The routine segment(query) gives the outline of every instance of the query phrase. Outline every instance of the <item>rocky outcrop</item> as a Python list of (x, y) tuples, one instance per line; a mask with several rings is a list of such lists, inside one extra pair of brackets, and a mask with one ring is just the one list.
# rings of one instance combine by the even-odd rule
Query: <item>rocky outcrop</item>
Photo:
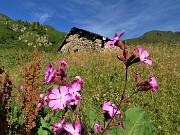
[(47, 35), (43, 35), (41, 36), (35, 33), (31, 32), (26, 32), (28, 33), (25, 33), (19, 36), (19, 40), (23, 41), (24, 42), (28, 43), (28, 46), (32, 46), (37, 47), (38, 46), (42, 46), (42, 45), (46, 47), (53, 45), (52, 44), (49, 40), (48, 36)]

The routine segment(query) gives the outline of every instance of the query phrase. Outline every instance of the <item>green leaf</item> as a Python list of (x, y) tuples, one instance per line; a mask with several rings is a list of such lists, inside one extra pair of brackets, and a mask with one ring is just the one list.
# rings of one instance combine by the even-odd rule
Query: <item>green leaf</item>
[(112, 135), (152, 135), (153, 133), (153, 126), (150, 121), (147, 115), (142, 109), (138, 108), (132, 108), (128, 109), (125, 113), (125, 116), (123, 120), (123, 122), (125, 127), (125, 131), (123, 132), (120, 126), (112, 127), (108, 128), (108, 129), (105, 133), (105, 134), (110, 133)]
[[(47, 125), (46, 120), (45, 120), (41, 117), (41, 121), (42, 127), (46, 127)], [(45, 118), (46, 119), (46, 116)]]
[(86, 122), (88, 126), (88, 129), (93, 129), (94, 123), (96, 119), (96, 112), (93, 108), (87, 107), (85, 113), (86, 118)]
[(123, 121), (123, 122), (125, 126), (125, 130), (124, 135), (152, 135), (153, 133), (153, 126), (147, 114), (142, 109), (138, 108), (132, 108), (128, 109), (125, 113), (125, 117)]
[(41, 126), (38, 130), (38, 135), (48, 135), (48, 133), (45, 129), (44, 131), (42, 127)]
[(41, 116), (40, 120), (41, 118), (41, 122), (42, 126), (40, 126), (40, 128), (38, 130), (38, 135), (50, 135), (55, 134), (51, 131), (50, 126), (49, 128), (47, 122), (46, 124), (46, 119), (48, 118), (44, 118), (44, 120)]

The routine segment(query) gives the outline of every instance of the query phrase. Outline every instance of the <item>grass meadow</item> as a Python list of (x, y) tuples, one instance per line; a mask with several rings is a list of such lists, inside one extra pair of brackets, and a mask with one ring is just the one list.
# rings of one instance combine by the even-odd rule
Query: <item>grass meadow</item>
[[(136, 106), (142, 108), (149, 116), (154, 126), (155, 134), (160, 135), (176, 135), (180, 134), (180, 100), (179, 96), (180, 84), (180, 44), (173, 45), (159, 44), (146, 44), (141, 46), (146, 48), (151, 56), (147, 57), (153, 61), (153, 65), (150, 67), (143, 63), (134, 64), (129, 68), (128, 77), (127, 90), (127, 94), (131, 93), (135, 87), (136, 84), (134, 80), (134, 73), (136, 72), (140, 73), (141, 81), (147, 81), (149, 74), (153, 73), (157, 80), (159, 88), (158, 91), (153, 93), (149, 92), (142, 92), (132, 97), (128, 104), (123, 104), (121, 111), (122, 113), (128, 108)], [(57, 69), (58, 65), (57, 63), (61, 60), (66, 60), (69, 65), (67, 72), (69, 76), (72, 80), (77, 75), (82, 77), (84, 81), (84, 87), (82, 93), (83, 98), (81, 102), (83, 108), (89, 107), (101, 110), (101, 106), (104, 101), (111, 101), (118, 104), (118, 100), (120, 100), (124, 85), (125, 75), (125, 65), (120, 61), (116, 57), (117, 54), (122, 52), (118, 48), (116, 51), (98, 52), (79, 52), (72, 54), (62, 54), (53, 52), (53, 53), (40, 52), (34, 57), (38, 57), (41, 63), (41, 69), (40, 73), (39, 82), (42, 84), (40, 89), (42, 93), (47, 89), (43, 87), (44, 73), (45, 69), (47, 66), (48, 62), (53, 62)], [(20, 91), (19, 87), (22, 83), (23, 78), (24, 74), (24, 67), (28, 67), (30, 63), (32, 52), (25, 50), (5, 49), (0, 49), (0, 65), (4, 67), (5, 70), (9, 72), (10, 77), (13, 83), (13, 87), (11, 100), (12, 110), (9, 116), (9, 121), (13, 121), (15, 119), (13, 113), (15, 112), (16, 100), (18, 100), (15, 95)], [(131, 50), (134, 48), (130, 46)]]

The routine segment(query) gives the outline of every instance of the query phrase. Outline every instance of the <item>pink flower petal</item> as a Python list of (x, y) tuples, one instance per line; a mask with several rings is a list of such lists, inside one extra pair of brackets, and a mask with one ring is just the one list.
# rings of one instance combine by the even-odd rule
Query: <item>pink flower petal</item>
[(110, 108), (110, 102), (104, 102), (103, 106), (103, 110), (104, 110), (108, 111)]
[(81, 130), (81, 125), (82, 124), (79, 123), (75, 124), (75, 130), (78, 132), (82, 131)]
[(58, 95), (52, 94), (50, 94), (49, 97), (49, 99), (57, 99), (58, 97)]
[(145, 48), (142, 53), (142, 54), (144, 57), (148, 57), (149, 55), (149, 54)]
[(138, 46), (136, 47), (138, 51), (138, 55), (139, 53), (141, 56), (142, 48), (141, 46)]
[(40, 108), (44, 105), (42, 103), (38, 103), (37, 108)]
[(150, 66), (151, 64), (152, 66), (152, 60), (144, 59), (144, 62)]
[(139, 56), (140, 61), (144, 62), (149, 65), (152, 65), (152, 61), (147, 59), (144, 59), (149, 56), (149, 54), (145, 48), (142, 52), (142, 47), (140, 46), (135, 47), (137, 48)]
[(61, 124), (63, 124), (65, 122), (66, 118), (67, 117), (62, 117), (61, 120)]
[(64, 129), (71, 134), (73, 134), (74, 130), (73, 126), (71, 126), (73, 125), (69, 123), (65, 125)]
[(58, 88), (54, 88), (53, 87), (52, 92), (54, 95), (59, 95), (60, 93), (59, 94), (59, 89)]
[(75, 82), (71, 84), (70, 89), (74, 89), (74, 91), (80, 91), (81, 89), (82, 88), (80, 83), (76, 82)]
[(154, 92), (158, 90), (158, 87), (157, 82), (154, 76), (152, 75), (150, 75), (149, 78), (149, 83), (150, 83), (152, 87), (152, 91)]
[(64, 65), (66, 68), (68, 65), (68, 63), (64, 60), (61, 61), (57, 64), (62, 65)]
[(49, 62), (48, 65), (49, 68), (51, 69), (55, 68), (54, 67), (53, 63)]
[(96, 132), (100, 132), (101, 130), (101, 126), (99, 124), (95, 124), (94, 127), (94, 131)]
[(57, 103), (57, 101), (56, 100), (51, 100), (49, 103), (49, 105), (52, 109)]
[(43, 99), (44, 99), (45, 94), (44, 96), (44, 94), (40, 94), (40, 98)]
[(123, 30), (118, 36), (118, 40), (125, 32), (125, 30)]
[(68, 94), (69, 91), (69, 87), (67, 86), (61, 86), (60, 89), (61, 94), (64, 95)]
[(116, 105), (111, 103), (112, 102), (104, 102), (103, 106), (103, 110), (107, 111), (111, 117), (112, 117), (117, 114), (120, 114), (120, 112)]

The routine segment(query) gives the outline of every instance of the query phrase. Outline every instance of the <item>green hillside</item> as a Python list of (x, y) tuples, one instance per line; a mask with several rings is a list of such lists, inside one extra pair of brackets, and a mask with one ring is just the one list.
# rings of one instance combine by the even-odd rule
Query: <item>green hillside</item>
[(50, 26), (46, 25), (43, 25), (38, 22), (25, 22), (21, 20), (13, 20), (6, 16), (2, 14), (0, 14), (0, 48), (14, 48), (19, 49), (17, 48), (25, 49), (29, 48), (30, 49), (36, 47), (40, 48), (40, 49), (48, 51), (57, 50), (60, 44), (64, 38), (66, 34), (67, 33), (61, 32), (60, 32), (56, 30)]
[(143, 34), (143, 35), (138, 38), (132, 39), (127, 39), (126, 42), (128, 44), (137, 44), (152, 43), (160, 43), (173, 44), (180, 43), (180, 32), (176, 32), (166, 31), (153, 30)]

